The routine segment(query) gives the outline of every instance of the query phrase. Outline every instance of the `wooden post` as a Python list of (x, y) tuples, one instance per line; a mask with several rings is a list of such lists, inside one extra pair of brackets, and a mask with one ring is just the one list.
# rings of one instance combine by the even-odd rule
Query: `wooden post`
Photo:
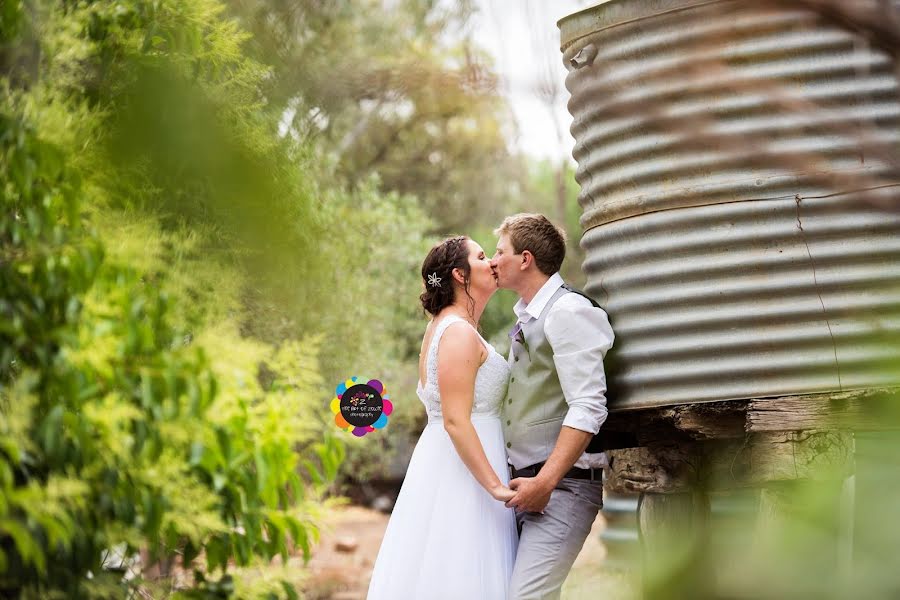
[(638, 519), (643, 561), (642, 570), (644, 598), (699, 598), (710, 597), (709, 580), (706, 571), (706, 551), (708, 539), (708, 528), (709, 506), (705, 494), (698, 492), (669, 494), (643, 493), (639, 502)]

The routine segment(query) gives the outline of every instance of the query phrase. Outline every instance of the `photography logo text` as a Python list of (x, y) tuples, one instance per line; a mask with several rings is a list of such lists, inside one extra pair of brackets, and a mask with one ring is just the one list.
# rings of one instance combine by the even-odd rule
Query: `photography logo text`
[(335, 389), (335, 395), (330, 404), (335, 423), (339, 428), (352, 433), (357, 437), (361, 437), (376, 429), (381, 429), (386, 426), (393, 407), (385, 388), (382, 382), (376, 379), (367, 379), (362, 377), (354, 376), (337, 385)]

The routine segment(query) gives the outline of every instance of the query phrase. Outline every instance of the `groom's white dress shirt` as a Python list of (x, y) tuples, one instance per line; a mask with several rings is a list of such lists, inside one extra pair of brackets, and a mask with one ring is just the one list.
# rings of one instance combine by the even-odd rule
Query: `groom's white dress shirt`
[[(550, 307), (544, 323), (544, 334), (553, 349), (553, 358), (560, 384), (569, 408), (562, 425), (594, 434), (598, 432), (607, 417), (606, 396), (606, 378), (602, 359), (613, 344), (614, 336), (606, 312), (593, 306), (589, 300), (576, 293), (567, 293)], [(565, 282), (559, 273), (554, 273), (527, 305), (520, 297), (513, 309), (519, 323), (526, 323), (539, 317), (550, 299)], [(583, 453), (573, 465), (579, 468), (604, 467), (607, 462), (605, 453)]]

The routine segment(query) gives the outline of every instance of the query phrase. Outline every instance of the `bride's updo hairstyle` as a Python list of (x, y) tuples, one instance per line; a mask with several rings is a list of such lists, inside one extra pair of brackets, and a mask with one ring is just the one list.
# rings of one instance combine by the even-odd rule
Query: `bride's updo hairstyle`
[(467, 243), (469, 238), (465, 236), (455, 236), (446, 239), (432, 247), (422, 265), (421, 273), (425, 290), (420, 296), (420, 300), (425, 311), (435, 317), (441, 310), (454, 302), (455, 296), (452, 273), (453, 269), (460, 269), (464, 275), (464, 286), (467, 296), (470, 282), (471, 270), (468, 260), (469, 249)]

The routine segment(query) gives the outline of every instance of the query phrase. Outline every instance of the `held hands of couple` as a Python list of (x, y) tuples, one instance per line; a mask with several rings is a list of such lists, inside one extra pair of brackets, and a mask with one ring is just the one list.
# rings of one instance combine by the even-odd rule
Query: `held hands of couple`
[(496, 500), (506, 502), (513, 498), (517, 493), (501, 483), (496, 485), (489, 490), (492, 497)]
[(550, 485), (543, 479), (539, 477), (519, 477), (511, 480), (509, 486), (513, 490), (515, 490), (515, 496), (506, 502), (505, 506), (508, 508), (514, 508), (520, 512), (531, 512), (543, 514), (544, 510), (550, 499), (554, 486)]

